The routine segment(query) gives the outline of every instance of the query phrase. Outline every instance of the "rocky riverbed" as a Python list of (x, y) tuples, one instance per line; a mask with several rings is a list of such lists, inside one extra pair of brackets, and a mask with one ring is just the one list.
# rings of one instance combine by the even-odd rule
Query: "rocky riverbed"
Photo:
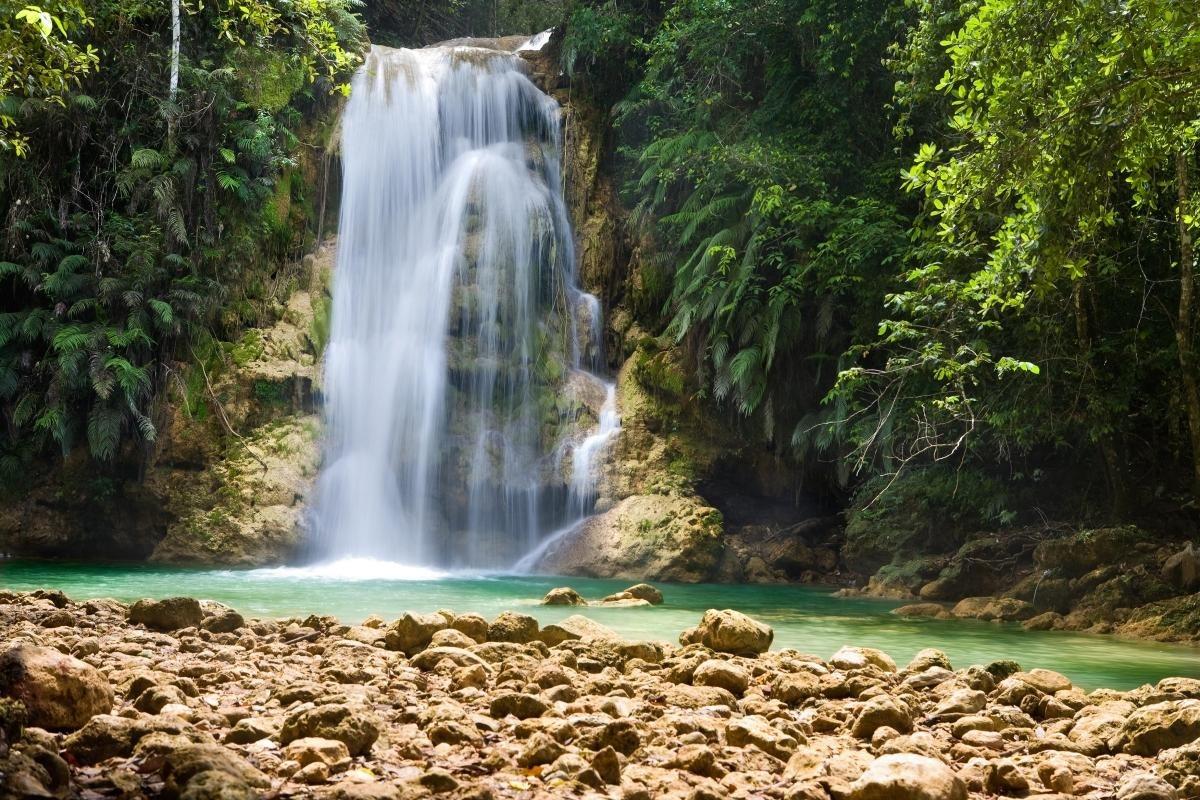
[(675, 643), (625, 641), (582, 615), (543, 627), (531, 616), (507, 612), (494, 619), (449, 611), (346, 625), (330, 617), (251, 621), (225, 606), (185, 598), (124, 604), (109, 600), (71, 601), (59, 592), (1, 593), (0, 768), (5, 796), (102, 798), (177, 797), (192, 800), (267, 797), (392, 798), (506, 798), (596, 796), (630, 798), (792, 798), (799, 800), (953, 800), (970, 797), (1084, 797), (1147, 800), (1200, 797), (1200, 681), (1173, 677), (1129, 692), (1079, 690), (1058, 673), (1002, 662), (976, 666), (954, 665), (932, 648), (901, 667), (882, 651), (847, 646), (828, 658), (771, 648), (772, 629), (733, 610), (709, 611)]

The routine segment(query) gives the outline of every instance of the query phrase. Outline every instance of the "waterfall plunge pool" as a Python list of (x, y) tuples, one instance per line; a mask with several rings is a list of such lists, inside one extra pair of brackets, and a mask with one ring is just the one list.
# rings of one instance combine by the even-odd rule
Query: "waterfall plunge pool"
[(706, 608), (734, 608), (774, 626), (776, 648), (793, 648), (827, 658), (844, 644), (881, 648), (903, 665), (920, 649), (934, 646), (946, 652), (956, 667), (1012, 658), (1026, 668), (1041, 667), (1062, 672), (1083, 688), (1128, 689), (1169, 676), (1200, 677), (1200, 650), (1191, 647), (1125, 640), (1114, 637), (1066, 632), (1028, 632), (1015, 625), (964, 621), (899, 618), (889, 613), (899, 602), (833, 596), (831, 588), (810, 586), (706, 585), (659, 584), (666, 601), (659, 607), (613, 608), (546, 607), (538, 604), (548, 589), (568, 585), (593, 600), (627, 587), (631, 581), (535, 576), (443, 574), (430, 570), (356, 558), (325, 566), (245, 570), (176, 568), (154, 565), (0, 560), (0, 588), (8, 590), (60, 589), (74, 600), (105, 597), (128, 601), (146, 597), (185, 595), (227, 603), (246, 616), (273, 617), (330, 614), (353, 624), (374, 613), (390, 620), (405, 611), (429, 612), (442, 608), (482, 614), (489, 619), (507, 609), (534, 615), (543, 625), (580, 612), (629, 638), (674, 641), (683, 629), (695, 625)]

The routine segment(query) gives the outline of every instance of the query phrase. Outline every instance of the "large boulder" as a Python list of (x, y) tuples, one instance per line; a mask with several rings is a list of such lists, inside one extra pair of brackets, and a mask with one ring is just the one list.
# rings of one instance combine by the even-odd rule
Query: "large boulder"
[(141, 624), (152, 630), (168, 632), (190, 627), (199, 627), (204, 619), (203, 609), (197, 599), (186, 597), (173, 597), (160, 600), (144, 599), (138, 601), (131, 606), (128, 613), (128, 620), (131, 625)]
[(585, 520), (576, 531), (551, 547), (538, 565), (540, 570), (553, 573), (609, 578), (642, 578), (683, 582), (699, 582), (709, 577), (716, 569), (721, 555), (723, 522), (720, 512), (692, 496), (647, 494), (627, 497), (607, 511)]
[(543, 627), (538, 635), (539, 639), (549, 645), (554, 646), (569, 640), (599, 640), (616, 641), (621, 638), (614, 630), (585, 616), (575, 614), (556, 623), (550, 623)]
[(740, 655), (754, 656), (765, 652), (769, 649), (773, 639), (774, 633), (772, 628), (741, 613), (730, 609), (720, 610), (708, 609), (697, 627), (684, 632), (680, 637), (680, 642), (685, 645), (693, 643), (702, 644), (712, 650)]
[(0, 655), (0, 693), (20, 701), (26, 708), (28, 725), (52, 730), (75, 730), (86, 724), (94, 715), (110, 713), (114, 700), (113, 691), (106, 677), (92, 666), (57, 650), (20, 642)]
[(872, 762), (865, 772), (849, 786), (848, 800), (966, 800), (967, 792), (965, 784), (949, 766), (936, 759), (914, 754), (890, 754), (881, 757)]

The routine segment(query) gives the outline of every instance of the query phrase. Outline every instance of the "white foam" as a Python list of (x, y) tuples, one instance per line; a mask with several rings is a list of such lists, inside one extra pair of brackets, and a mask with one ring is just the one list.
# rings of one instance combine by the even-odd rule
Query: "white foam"
[(398, 562), (365, 558), (346, 558), (333, 561), (302, 566), (289, 566), (257, 569), (242, 573), (246, 578), (259, 579), (354, 581), (415, 581), (436, 580), (449, 576), (447, 572), (422, 566), (403, 564)]

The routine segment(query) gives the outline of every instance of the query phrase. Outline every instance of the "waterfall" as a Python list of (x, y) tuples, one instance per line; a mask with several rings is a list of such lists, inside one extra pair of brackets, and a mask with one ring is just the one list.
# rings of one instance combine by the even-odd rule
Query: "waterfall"
[[(416, 50), (374, 47), (356, 77), (342, 123), (343, 187), (331, 331), (325, 366), (327, 441), (310, 524), (311, 556), (316, 560), (370, 558), (431, 567), (503, 568), (588, 513), (595, 501), (598, 457), (619, 426), (614, 388), (595, 375), (600, 366), (600, 302), (576, 286), (574, 246), (561, 186), (559, 106), (529, 80), (516, 53), (458, 43)], [(565, 387), (578, 377), (604, 402), (589, 405)], [(548, 37), (540, 34), (517, 49), (538, 49)], [(569, 476), (563, 468), (563, 447), (571, 452)]]

